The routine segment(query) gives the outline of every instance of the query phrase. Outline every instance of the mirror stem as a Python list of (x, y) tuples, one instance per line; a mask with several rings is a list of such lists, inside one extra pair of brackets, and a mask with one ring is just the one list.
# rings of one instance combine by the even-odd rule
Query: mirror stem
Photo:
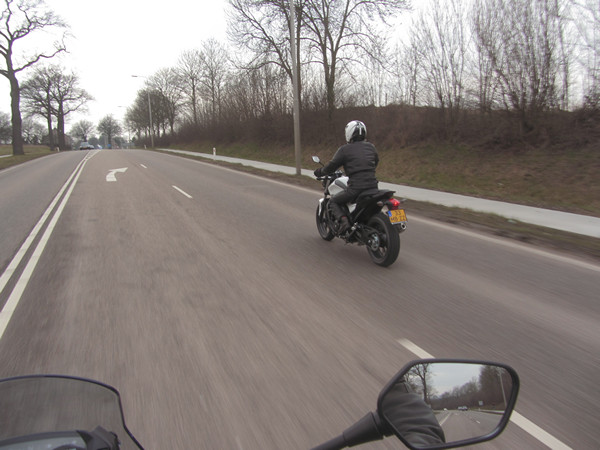
[(312, 450), (338, 450), (343, 449), (347, 447), (346, 442), (343, 435), (340, 435), (328, 441), (313, 448)]
[(359, 445), (369, 442), (384, 439), (384, 434), (382, 431), (384, 427), (378, 415), (370, 412), (361, 419), (342, 433), (348, 447)]
[(385, 427), (378, 415), (371, 412), (365, 416), (337, 437), (314, 448), (313, 450), (334, 450), (348, 447), (352, 447), (374, 441), (380, 441), (384, 436), (388, 436), (392, 433), (385, 433), (381, 431)]
[[(314, 450), (335, 450), (360, 445), (369, 442), (384, 439), (384, 433), (383, 431), (384, 425), (376, 414), (369, 412), (364, 417), (347, 429), (339, 436), (313, 449)], [(385, 435), (389, 435), (391, 433), (386, 433)]]

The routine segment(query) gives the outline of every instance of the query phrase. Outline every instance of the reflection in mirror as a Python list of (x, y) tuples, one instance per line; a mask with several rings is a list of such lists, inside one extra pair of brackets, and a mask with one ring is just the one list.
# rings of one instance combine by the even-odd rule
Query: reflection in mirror
[(512, 376), (505, 368), (493, 365), (466, 363), (433, 362), (416, 364), (394, 385), (388, 389), (381, 401), (381, 414), (409, 444), (418, 448), (425, 448), (441, 444), (482, 437), (494, 432), (501, 422), (513, 389)]

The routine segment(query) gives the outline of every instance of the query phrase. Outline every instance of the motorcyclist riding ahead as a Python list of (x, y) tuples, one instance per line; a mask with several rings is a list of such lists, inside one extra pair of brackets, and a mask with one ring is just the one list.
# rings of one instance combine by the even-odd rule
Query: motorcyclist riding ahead
[(379, 159), (375, 146), (366, 140), (367, 131), (364, 123), (355, 120), (348, 123), (345, 128), (345, 136), (347, 143), (339, 148), (330, 162), (323, 167), (315, 170), (314, 175), (319, 177), (333, 173), (343, 165), (345, 174), (349, 177), (348, 189), (333, 196), (330, 203), (332, 212), (339, 224), (338, 233), (342, 233), (350, 227), (349, 221), (343, 207), (346, 203), (355, 201), (360, 194), (365, 191), (378, 189), (378, 183), (375, 174)]

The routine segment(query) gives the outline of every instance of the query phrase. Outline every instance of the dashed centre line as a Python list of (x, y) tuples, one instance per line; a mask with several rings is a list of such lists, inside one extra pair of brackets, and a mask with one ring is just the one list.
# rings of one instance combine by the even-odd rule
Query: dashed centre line
[(178, 187), (174, 185), (172, 185), (173, 188), (185, 196), (190, 199), (194, 198), (193, 197)]

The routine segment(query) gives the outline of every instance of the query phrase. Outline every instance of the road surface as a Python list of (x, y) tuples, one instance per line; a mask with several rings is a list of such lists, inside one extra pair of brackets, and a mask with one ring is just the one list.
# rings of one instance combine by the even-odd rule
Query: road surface
[[(6, 283), (0, 297), (0, 377), (31, 373), (61, 373), (96, 378), (120, 389), (128, 426), (147, 448), (303, 449), (328, 440), (375, 407), (377, 395), (388, 379), (408, 361), (426, 355), (497, 360), (513, 365), (523, 382), (515, 419), (499, 439), (479, 448), (546, 448), (540, 438), (555, 448), (597, 449), (600, 419), (594, 412), (600, 398), (597, 382), (600, 350), (600, 267), (505, 240), (496, 239), (417, 217), (409, 217), (409, 229), (403, 234), (400, 259), (387, 270), (372, 264), (365, 249), (319, 238), (315, 225), (316, 192), (175, 156), (146, 151), (104, 150), (60, 153), (0, 172), (0, 267)], [(398, 448), (398, 443), (389, 439), (363, 448)]]

